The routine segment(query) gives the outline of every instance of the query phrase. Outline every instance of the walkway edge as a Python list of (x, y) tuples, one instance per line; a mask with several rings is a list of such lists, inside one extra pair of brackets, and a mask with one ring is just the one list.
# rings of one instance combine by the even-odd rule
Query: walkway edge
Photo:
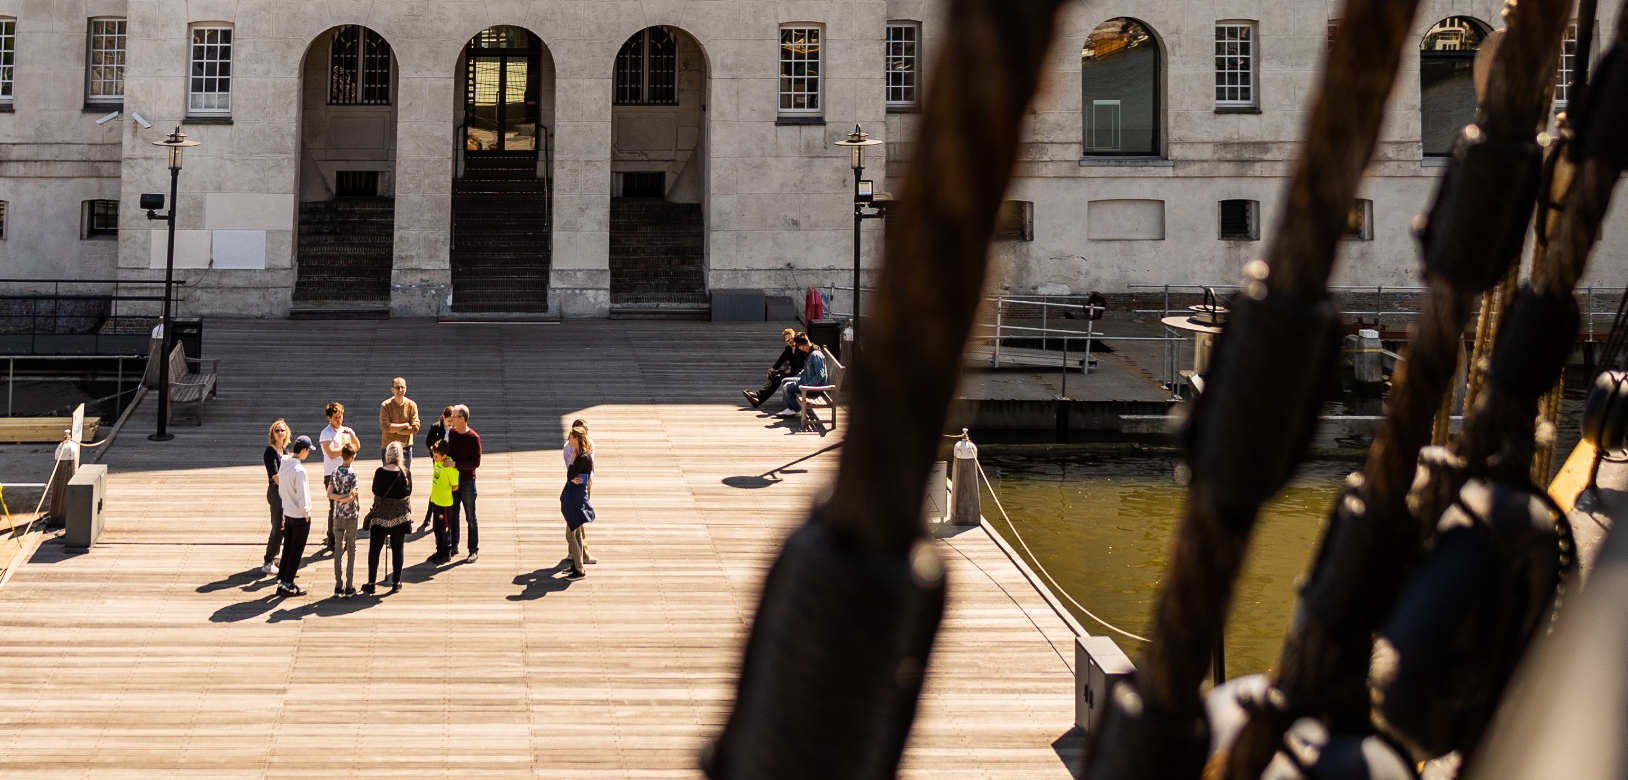
[(1041, 580), (1017, 551), (1008, 544), (993, 525), (985, 518), (980, 515), (980, 526), (992, 540), (1018, 568), (1024, 576), (1050, 607), (1065, 623), (1076, 636), (1082, 639), (1090, 636), (1079, 622)]

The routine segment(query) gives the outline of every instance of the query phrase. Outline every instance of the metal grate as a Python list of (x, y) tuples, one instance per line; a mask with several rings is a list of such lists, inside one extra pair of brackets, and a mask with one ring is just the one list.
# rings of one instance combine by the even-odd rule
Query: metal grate
[(1255, 202), (1248, 200), (1222, 200), (1220, 204), (1220, 238), (1224, 240), (1254, 240), (1258, 238), (1255, 215)]
[(337, 171), (336, 176), (336, 195), (342, 197), (376, 197), (379, 193), (379, 171)]
[(391, 52), (389, 44), (379, 35), (370, 29), (355, 25), (339, 27), (331, 43), (329, 104), (334, 105), (386, 105), (390, 104)]
[(665, 172), (657, 172), (628, 172), (622, 173), (622, 197), (665, 197)]
[(91, 19), (90, 23), (87, 80), (87, 102), (119, 103), (123, 100), (126, 57), (126, 19)]

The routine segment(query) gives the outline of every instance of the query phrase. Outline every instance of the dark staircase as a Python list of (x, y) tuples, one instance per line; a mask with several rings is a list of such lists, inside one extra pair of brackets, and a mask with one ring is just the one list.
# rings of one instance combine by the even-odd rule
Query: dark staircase
[(393, 250), (394, 204), (393, 198), (367, 197), (345, 197), (332, 200), (300, 203), (296, 282), (293, 293), (291, 319), (388, 318)]
[(453, 236), (450, 256), (453, 291), (452, 312), (462, 314), (505, 313), (546, 313), (551, 253), (548, 181), (538, 177), (536, 153), (465, 153), (464, 176), (453, 180), (452, 199)]
[(609, 263), (612, 316), (618, 318), (652, 318), (705, 319), (710, 311), (704, 268), (704, 222), (701, 204), (671, 203), (659, 198), (612, 198), (611, 207)]

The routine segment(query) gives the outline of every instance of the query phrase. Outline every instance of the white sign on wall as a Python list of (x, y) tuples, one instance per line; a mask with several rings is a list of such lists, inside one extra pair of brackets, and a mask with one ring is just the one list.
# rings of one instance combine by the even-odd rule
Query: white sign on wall
[(266, 256), (267, 232), (262, 230), (214, 230), (213, 235), (213, 266), (218, 269), (264, 269), (266, 265)]

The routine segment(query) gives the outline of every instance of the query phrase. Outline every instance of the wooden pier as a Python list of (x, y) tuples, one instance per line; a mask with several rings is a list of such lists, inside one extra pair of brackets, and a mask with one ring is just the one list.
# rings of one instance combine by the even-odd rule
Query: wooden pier
[[(206, 406), (203, 426), (177, 421), (171, 443), (150, 442), (156, 398), (148, 396), (108, 452), (107, 532), (89, 554), (71, 555), (47, 539), (0, 591), (0, 776), (7, 778), (524, 777), (528, 778), (699, 777), (697, 755), (728, 716), (739, 657), (764, 575), (779, 545), (835, 471), (836, 453), (821, 455), (764, 479), (760, 476), (837, 440), (803, 433), (742, 407), (739, 388), (756, 384), (777, 352), (779, 325), (587, 321), (560, 325), (209, 320), (204, 355), (221, 358), (219, 399)], [(357, 467), (365, 485), (378, 457), (377, 407), (396, 375), (404, 375), (427, 425), (447, 403), (468, 403), (486, 449), (478, 479), (480, 560), (437, 568), (422, 562), (434, 548), (426, 533), (410, 536), (403, 592), (379, 598), (334, 599), (331, 559), (311, 559), (322, 542), (316, 530), (299, 580), (309, 595), (285, 600), (259, 571), (268, 525), (261, 454), (268, 425), (279, 416), (315, 440), (327, 401), (342, 401), (365, 446)], [(901, 773), (912, 778), (1067, 778), (1080, 742), (1073, 725), (1073, 633), (983, 529), (937, 542), (950, 574), (951, 599)], [(600, 561), (581, 582), (564, 581), (565, 540), (557, 500), (565, 469), (558, 450), (567, 423), (587, 419), (599, 453), (589, 548)], [(306, 462), (320, 492), (320, 456)], [(366, 578), (366, 540), (358, 559), (358, 584)], [(422, 508), (429, 492), (423, 478), (413, 499)], [(422, 443), (415, 464), (427, 476)]]

